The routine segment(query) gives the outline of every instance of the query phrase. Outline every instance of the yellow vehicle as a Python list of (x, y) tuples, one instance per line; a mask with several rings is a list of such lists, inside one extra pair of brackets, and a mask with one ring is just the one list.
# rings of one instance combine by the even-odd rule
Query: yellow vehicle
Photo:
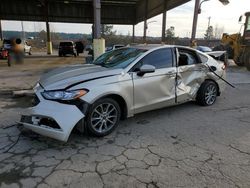
[[(229, 35), (225, 33), (224, 33), (221, 41), (224, 47), (224, 49), (228, 51), (229, 58), (230, 58), (234, 59), (235, 63), (240, 66), (246, 66), (249, 71), (250, 71), (250, 12), (246, 12), (248, 13), (245, 13), (246, 19), (245, 19), (243, 35), (242, 37), (240, 33), (234, 34)], [(242, 15), (239, 20), (240, 23), (242, 20)]]

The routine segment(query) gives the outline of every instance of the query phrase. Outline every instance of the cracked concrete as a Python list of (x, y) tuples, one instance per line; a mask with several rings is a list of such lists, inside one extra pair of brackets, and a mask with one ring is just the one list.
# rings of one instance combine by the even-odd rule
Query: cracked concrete
[[(236, 68), (231, 68), (228, 75), (237, 88), (233, 89), (228, 86), (226, 90), (212, 107), (200, 107), (194, 103), (190, 103), (141, 114), (129, 119), (122, 121), (115, 132), (103, 138), (94, 138), (77, 132), (73, 132), (68, 142), (64, 143), (38, 135), (15, 125), (13, 121), (19, 118), (17, 112), (23, 109), (18, 107), (0, 109), (0, 187), (37, 187), (41, 188), (54, 187), (124, 188), (131, 187), (137, 188), (194, 187), (239, 187), (246, 188), (250, 187), (250, 86), (250, 74)], [(14, 102), (8, 99), (8, 101), (0, 100), (0, 108)], [(244, 74), (243, 78), (248, 78), (248, 82), (244, 81), (240, 82), (241, 74)], [(237, 78), (235, 83), (233, 78)]]

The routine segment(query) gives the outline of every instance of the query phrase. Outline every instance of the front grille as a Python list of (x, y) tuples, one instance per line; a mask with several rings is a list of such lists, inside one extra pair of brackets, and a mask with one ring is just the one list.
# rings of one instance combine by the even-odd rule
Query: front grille
[(40, 102), (39, 98), (38, 98), (36, 94), (32, 100), (32, 105), (35, 106), (39, 104)]

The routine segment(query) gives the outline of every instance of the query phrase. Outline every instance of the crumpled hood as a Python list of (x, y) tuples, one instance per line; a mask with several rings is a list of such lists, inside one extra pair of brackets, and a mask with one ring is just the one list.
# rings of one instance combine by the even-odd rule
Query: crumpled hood
[(122, 70), (123, 69), (107, 69), (107, 68), (91, 64), (87, 64), (83, 65), (76, 65), (70, 66), (54, 69), (45, 74), (40, 78), (39, 82), (44, 89), (47, 90), (51, 90), (64, 89), (70, 87), (70, 86), (79, 82), (82, 82), (94, 79), (103, 77), (116, 75), (121, 74)]

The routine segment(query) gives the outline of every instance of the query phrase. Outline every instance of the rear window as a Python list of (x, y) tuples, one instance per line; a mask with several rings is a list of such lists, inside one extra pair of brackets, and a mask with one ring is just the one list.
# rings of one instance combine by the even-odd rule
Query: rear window
[(62, 42), (61, 41), (60, 46), (73, 46), (72, 42)]

